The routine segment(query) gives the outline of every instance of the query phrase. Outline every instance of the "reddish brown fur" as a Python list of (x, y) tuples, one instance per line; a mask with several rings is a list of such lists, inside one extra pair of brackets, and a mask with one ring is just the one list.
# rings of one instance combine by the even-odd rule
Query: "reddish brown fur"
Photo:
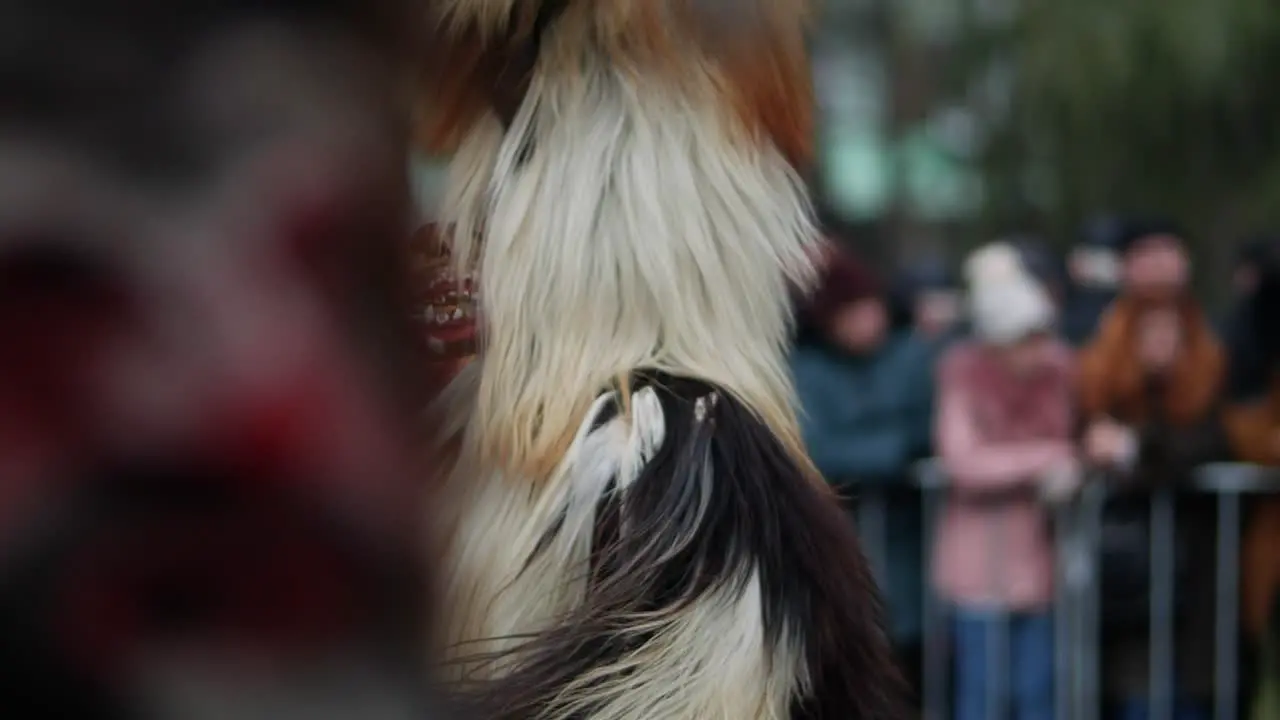
[(776, 146), (793, 166), (803, 172), (813, 163), (814, 93), (803, 33), (808, 3), (794, 0), (748, 0), (734, 10), (744, 15), (726, 30), (716, 19), (698, 15), (695, 1), (691, 20), (697, 42), (714, 60), (738, 114), (751, 130), (759, 132)]
[(749, 126), (759, 130), (774, 143), (793, 167), (805, 172), (812, 164), (814, 156), (813, 129), (813, 89), (803, 48), (786, 47), (792, 43), (776, 38), (774, 49), (764, 51), (760, 48), (733, 56), (724, 66), (731, 87), (735, 89), (738, 111)]
[[(734, 22), (724, 25), (723, 15), (705, 9), (705, 0), (672, 0), (666, 3), (649, 0), (598, 0), (590, 8), (580, 3), (567, 10), (562, 22), (591, 24), (583, 33), (608, 51), (618, 66), (654, 76), (669, 76), (675, 83), (695, 65), (712, 70), (735, 114), (752, 133), (773, 143), (796, 169), (806, 170), (813, 161), (813, 89), (803, 37), (803, 20), (807, 15), (807, 3), (790, 0), (745, 0), (733, 9)], [(505, 64), (511, 60), (511, 43), (526, 36), (538, 6), (532, 3), (522, 6), (513, 32), (499, 40), (500, 33), (470, 24), (449, 27), (438, 17), (430, 54), (421, 77), (422, 97), (417, 143), (429, 153), (453, 152), (464, 135), (488, 112), (491, 92)]]
[(494, 93), (504, 69), (514, 60), (516, 45), (527, 39), (536, 19), (539, 4), (527, 1), (517, 4), (513, 22), (496, 28), (484, 26), (474, 19), (458, 19), (443, 2), (433, 3), (427, 13), (428, 28), (425, 55), (419, 65), (417, 95), (415, 144), (423, 151), (433, 155), (448, 155), (455, 151), (470, 130), (491, 111)]
[(485, 47), (475, 29), (458, 36), (441, 29), (435, 31), (426, 46), (428, 50), (418, 74), (419, 93), (417, 99), (414, 144), (431, 155), (448, 155), (455, 151), (465, 136), (490, 110), (489, 90), (496, 82), (503, 63), (500, 50)]

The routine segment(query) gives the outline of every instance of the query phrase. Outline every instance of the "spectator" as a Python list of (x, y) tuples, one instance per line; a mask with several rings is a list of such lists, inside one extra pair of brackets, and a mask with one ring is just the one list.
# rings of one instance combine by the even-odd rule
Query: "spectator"
[(1020, 260), (1023, 266), (1048, 294), (1055, 308), (1055, 317), (1059, 317), (1066, 301), (1068, 282), (1068, 274), (1062, 258), (1048, 244), (1038, 237), (1029, 235), (1016, 237), (1008, 240), (1018, 252)]
[(1260, 318), (1255, 318), (1256, 305), (1252, 301), (1266, 264), (1271, 261), (1269, 257), (1280, 244), (1280, 240), (1273, 238), (1258, 238), (1245, 243), (1238, 251), (1231, 281), (1231, 301), (1220, 325), (1224, 341), (1230, 349), (1231, 370), (1229, 376), (1231, 396), (1238, 398), (1266, 394), (1268, 383), (1269, 362), (1260, 343), (1269, 333), (1258, 333), (1254, 325)]
[(1067, 258), (1067, 272), (1068, 280), (1062, 322), (1062, 332), (1067, 341), (1078, 348), (1092, 336), (1100, 318), (1116, 296), (1120, 280), (1120, 260), (1117, 250), (1124, 225), (1117, 217), (1101, 216), (1086, 225), (1081, 243), (1070, 249)]
[[(933, 580), (941, 595), (955, 606), (956, 707), (958, 720), (984, 720), (1004, 714), (987, 706), (989, 681), (1008, 689), (1017, 720), (1041, 720), (1053, 717), (1053, 633), (1052, 612), (1054, 552), (1045, 500), (1058, 499), (1074, 491), (1080, 478), (1073, 443), (1072, 359), (1069, 349), (1053, 337), (1053, 305), (1046, 290), (1025, 270), (1014, 247), (997, 243), (979, 250), (967, 263), (974, 341), (952, 347), (941, 364), (936, 435), (940, 460), (953, 485), (937, 534)], [(1004, 656), (1005, 662), (992, 663), (992, 650)], [(1002, 668), (1009, 672), (1006, 677), (992, 678)]]
[[(1255, 255), (1257, 274), (1254, 279), (1255, 289), (1239, 309), (1248, 322), (1239, 326), (1229, 346), (1234, 373), (1240, 354), (1253, 355), (1247, 365), (1257, 368), (1260, 382), (1256, 391), (1252, 391), (1251, 384), (1235, 387), (1225, 418), (1231, 446), (1237, 457), (1244, 461), (1273, 467), (1280, 466), (1280, 373), (1280, 340), (1277, 336), (1277, 320), (1280, 316), (1280, 257), (1270, 248)], [(1280, 534), (1280, 499), (1269, 497), (1256, 501), (1246, 531), (1243, 556), (1242, 618), (1245, 631), (1261, 661), (1262, 667), (1259, 676), (1265, 681), (1262, 695), (1271, 694), (1269, 699), (1258, 698), (1255, 717), (1276, 717), (1280, 707), (1273, 704), (1280, 700), (1280, 645), (1276, 642), (1280, 629)]]
[(935, 257), (929, 257), (910, 264), (901, 271), (895, 280), (890, 297), (891, 322), (895, 330), (914, 330), (920, 337), (944, 344), (957, 333), (961, 312), (961, 298), (952, 273), (943, 259)]
[(801, 405), (804, 437), (815, 464), (843, 496), (851, 512), (856, 510), (852, 498), (873, 489), (884, 501), (884, 524), (889, 536), (866, 538), (869, 555), (879, 562), (891, 615), (893, 638), (908, 666), (916, 666), (921, 636), (922, 595), (921, 524), (919, 501), (908, 488), (910, 463), (928, 454), (932, 409), (932, 346), (908, 330), (894, 331), (889, 328), (885, 298), (877, 282), (866, 269), (847, 256), (837, 252), (830, 257), (820, 289), (801, 315), (801, 334), (793, 354), (793, 366)]
[(1237, 251), (1231, 277), (1231, 291), (1233, 299), (1239, 301), (1251, 296), (1260, 284), (1265, 265), (1271, 261), (1273, 249), (1277, 241), (1276, 236), (1262, 235), (1246, 240)]
[[(1215, 410), (1224, 370), (1223, 353), (1204, 314), (1187, 290), (1188, 263), (1179, 232), (1166, 222), (1131, 222), (1121, 237), (1123, 292), (1104, 317), (1091, 343), (1081, 352), (1081, 408), (1087, 422), (1083, 445), (1088, 461), (1117, 479), (1116, 491), (1170, 485), (1181, 481), (1190, 467), (1214, 457), (1222, 444)], [(1149, 584), (1148, 547), (1149, 515), (1144, 498), (1113, 501), (1103, 523), (1119, 531), (1103, 533), (1103, 607), (1113, 625), (1104, 652), (1111, 694), (1118, 701), (1122, 720), (1147, 719), (1148, 644), (1145, 633), (1145, 605)], [(1191, 540), (1213, 536), (1212, 517), (1180, 507), (1176, 556), (1182, 567), (1178, 589), (1180, 624), (1175, 650), (1179, 671), (1171, 686), (1177, 688), (1176, 718), (1203, 718), (1202, 700), (1212, 691), (1213, 626), (1204, 620), (1213, 616), (1212, 543)], [(1135, 538), (1122, 544), (1108, 545), (1108, 538)]]

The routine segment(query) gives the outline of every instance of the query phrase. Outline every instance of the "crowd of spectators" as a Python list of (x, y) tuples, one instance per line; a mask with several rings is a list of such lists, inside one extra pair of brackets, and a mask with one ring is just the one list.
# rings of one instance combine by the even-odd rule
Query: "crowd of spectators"
[[(913, 264), (887, 281), (841, 247), (824, 255), (821, 286), (800, 311), (793, 361), (806, 441), (818, 468), (847, 502), (852, 523), (864, 498), (874, 495), (884, 508), (883, 587), (901, 660), (919, 679), (922, 601), (927, 586), (949, 607), (956, 719), (988, 720), (988, 689), (996, 672), (1017, 720), (1053, 718), (1054, 506), (1071, 500), (1086, 481), (1101, 478), (1111, 486), (1100, 540), (1104, 693), (1108, 715), (1121, 720), (1148, 718), (1149, 491), (1184, 484), (1196, 466), (1219, 459), (1280, 466), (1280, 377), (1272, 372), (1280, 358), (1280, 244), (1264, 239), (1244, 244), (1233, 280), (1236, 296), (1221, 318), (1213, 318), (1191, 291), (1185, 235), (1172, 223), (1152, 219), (1110, 218), (1088, 225), (1078, 246), (1061, 258), (1031, 238), (1011, 237), (975, 250), (956, 272), (934, 259)], [(1175, 720), (1208, 720), (1213, 687), (1215, 522), (1213, 503), (1186, 494), (1177, 500), (1175, 677), (1169, 679)], [(1252, 502), (1243, 528), (1242, 621), (1251, 667), (1250, 706), (1264, 714), (1276, 669), (1277, 588), (1280, 584), (1280, 497)], [(948, 483), (938, 524), (926, 532), (911, 470), (924, 458), (935, 458)], [(987, 645), (1001, 636), (999, 654)], [(997, 620), (1005, 632), (989, 632)]]

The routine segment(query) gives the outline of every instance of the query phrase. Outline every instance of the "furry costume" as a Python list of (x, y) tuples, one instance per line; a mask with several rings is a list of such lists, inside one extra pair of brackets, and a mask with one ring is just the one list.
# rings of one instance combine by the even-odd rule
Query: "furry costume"
[(450, 74), (426, 78), (424, 140), (437, 151), (458, 144), (441, 219), (456, 260), (477, 273), (482, 348), (447, 396), (454, 461), (451, 486), (460, 513), (450, 539), (447, 638), (461, 690), (477, 699), (474, 717), (615, 720), (885, 719), (898, 717), (898, 687), (872, 580), (849, 525), (804, 453), (784, 356), (790, 325), (789, 289), (811, 280), (810, 254), (816, 240), (800, 172), (809, 162), (811, 92), (803, 43), (804, 3), (793, 0), (439, 0), (435, 65)]

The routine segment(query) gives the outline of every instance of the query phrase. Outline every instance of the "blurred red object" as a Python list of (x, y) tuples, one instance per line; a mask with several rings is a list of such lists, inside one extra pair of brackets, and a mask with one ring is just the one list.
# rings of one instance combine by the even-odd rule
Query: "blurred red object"
[(459, 277), (454, 270), (448, 248), (441, 240), (437, 227), (433, 224), (426, 224), (416, 231), (413, 240), (413, 272), (415, 283), (415, 312), (422, 323), (426, 344), (433, 361), (440, 363), (451, 376), (475, 355), (477, 334), (476, 323), (477, 296), (472, 276)]

